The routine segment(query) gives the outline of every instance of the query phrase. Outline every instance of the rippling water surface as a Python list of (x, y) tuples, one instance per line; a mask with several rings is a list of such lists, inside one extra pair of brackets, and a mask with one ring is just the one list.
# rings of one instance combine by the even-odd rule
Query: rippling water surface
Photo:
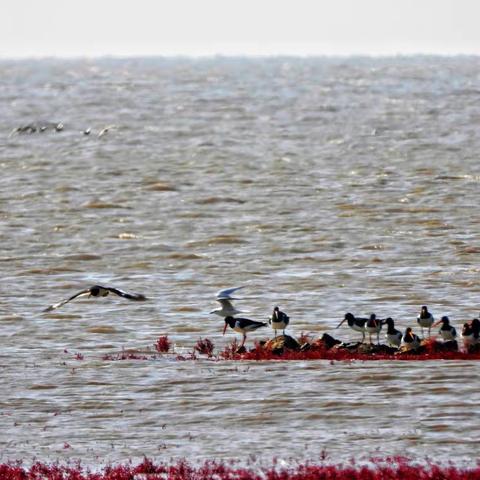
[[(346, 313), (392, 315), (403, 329), (413, 322), (422, 303), (438, 315), (448, 314), (457, 326), (479, 314), (480, 82), (480, 60), (475, 57), (443, 58), (415, 57), (384, 59), (166, 59), (0, 62), (0, 262), (3, 282), (0, 287), (0, 460), (81, 458), (91, 464), (143, 456), (202, 458), (318, 459), (324, 450), (333, 459), (390, 454), (467, 460), (475, 458), (480, 437), (478, 365), (474, 362), (229, 362), (157, 360), (104, 361), (104, 354), (150, 347), (160, 335), (168, 334), (178, 352), (188, 352), (200, 337), (208, 337), (221, 349), (236, 333), (222, 337), (223, 320), (208, 314), (215, 306), (214, 293), (221, 288), (247, 284), (239, 304), (253, 319), (264, 320), (276, 303), (291, 316), (290, 334), (330, 332)], [(137, 304), (117, 298), (77, 300), (48, 315), (42, 309), (95, 282), (146, 293), (151, 301)], [(65, 130), (28, 134), (11, 133), (18, 125), (62, 121)], [(346, 329), (331, 332), (347, 340), (356, 338)], [(249, 337), (249, 343), (272, 333), (259, 331)], [(102, 128), (115, 125), (99, 137)]]

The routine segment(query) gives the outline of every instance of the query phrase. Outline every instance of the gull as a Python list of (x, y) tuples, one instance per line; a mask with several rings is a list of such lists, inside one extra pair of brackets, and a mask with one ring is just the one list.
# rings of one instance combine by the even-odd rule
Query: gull
[(127, 299), (135, 301), (142, 301), (147, 299), (143, 294), (130, 293), (111, 287), (102, 286), (98, 285), (95, 285), (86, 289), (82, 290), (69, 298), (62, 301), (58, 303), (51, 305), (44, 310), (44, 312), (48, 312), (54, 310), (79, 297), (85, 296), (92, 297), (105, 297), (112, 293)]
[(244, 286), (239, 286), (241, 287), (236, 287), (224, 289), (217, 292), (216, 294), (216, 298), (219, 299), (238, 300), (238, 298), (235, 298), (231, 296), (231, 294), (240, 289), (244, 288)]
[(234, 292), (245, 287), (241, 286), (239, 287), (229, 288), (221, 290), (216, 293), (216, 301), (220, 303), (221, 307), (213, 310), (209, 314), (215, 314), (222, 317), (230, 317), (243, 312), (234, 307), (230, 301), (239, 299), (231, 296)]
[(110, 130), (116, 128), (116, 125), (109, 125), (105, 127), (96, 135), (100, 138), (101, 137), (108, 133)]

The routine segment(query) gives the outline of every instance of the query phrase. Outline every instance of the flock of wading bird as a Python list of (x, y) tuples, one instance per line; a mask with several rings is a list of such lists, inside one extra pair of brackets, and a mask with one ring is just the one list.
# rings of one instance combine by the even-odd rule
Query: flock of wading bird
[[(242, 286), (220, 290), (215, 296), (215, 300), (220, 303), (220, 308), (213, 309), (209, 314), (215, 314), (224, 318), (223, 335), (228, 326), (243, 336), (240, 348), (244, 347), (248, 331), (249, 333), (270, 324), (277, 338), (277, 331), (282, 330), (284, 336), (290, 320), (288, 315), (280, 310), (278, 306), (274, 307), (272, 314), (267, 323), (239, 317), (235, 315), (244, 312), (235, 308), (232, 302), (239, 299), (232, 296), (236, 291), (246, 287)], [(380, 342), (380, 332), (385, 324), (387, 327), (385, 338), (389, 347), (396, 348), (403, 351), (417, 350), (421, 345), (421, 338), (414, 333), (410, 326), (403, 333), (395, 328), (394, 320), (390, 317), (383, 319), (378, 319), (374, 313), (368, 318), (355, 317), (352, 313), (346, 313), (343, 320), (335, 327), (339, 328), (344, 322), (353, 330), (362, 334), (361, 344), (365, 342), (366, 333), (369, 333), (369, 341), (372, 345), (372, 334), (377, 336), (377, 346)], [(438, 332), (444, 343), (457, 341), (457, 332), (447, 316), (443, 316), (436, 323), (433, 315), (426, 306), (422, 306), (416, 321), (421, 330), (422, 339), (424, 339), (424, 329), (428, 329), (428, 337), (430, 337), (432, 327), (441, 326)], [(129, 293), (114, 287), (95, 285), (78, 292), (70, 297), (46, 308), (45, 313), (54, 310), (79, 297), (106, 297), (111, 293), (129, 300), (142, 301), (147, 299), (143, 294)], [(476, 345), (480, 345), (480, 320), (476, 318), (463, 324), (461, 336), (465, 348), (468, 352)]]

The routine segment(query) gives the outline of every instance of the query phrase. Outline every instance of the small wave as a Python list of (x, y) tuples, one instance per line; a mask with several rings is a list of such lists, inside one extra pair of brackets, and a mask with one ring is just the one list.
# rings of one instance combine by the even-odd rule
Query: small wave
[(243, 204), (247, 202), (244, 200), (239, 199), (231, 197), (207, 197), (207, 198), (196, 200), (195, 203), (199, 205), (205, 205), (221, 203), (228, 203)]

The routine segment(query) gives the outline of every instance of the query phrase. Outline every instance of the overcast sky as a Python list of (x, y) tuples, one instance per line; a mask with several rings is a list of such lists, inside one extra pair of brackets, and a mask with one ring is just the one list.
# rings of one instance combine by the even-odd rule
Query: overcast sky
[(373, 54), (378, 55), (421, 53), (454, 54), (459, 53), (480, 54), (480, 0), (170, 0), (0, 0), (0, 57), (51, 56), (146, 55), (276, 54), (327, 55)]

